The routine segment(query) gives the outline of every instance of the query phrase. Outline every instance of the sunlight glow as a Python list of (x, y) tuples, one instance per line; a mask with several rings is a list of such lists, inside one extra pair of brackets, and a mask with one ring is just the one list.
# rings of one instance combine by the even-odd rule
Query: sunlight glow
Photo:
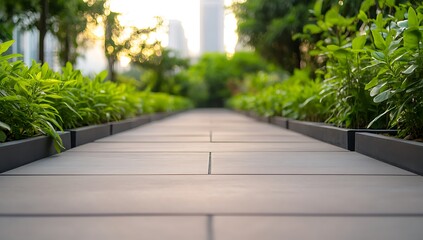
[[(200, 10), (200, 0), (153, 0), (110, 0), (110, 6), (111, 10), (122, 14), (120, 20), (122, 21), (122, 25), (139, 27), (141, 28), (151, 26), (155, 16), (160, 16), (166, 21), (175, 19), (181, 21), (188, 43), (189, 52), (191, 56), (198, 56), (200, 49)], [(237, 42), (237, 36), (235, 32), (236, 26), (236, 21), (234, 16), (229, 10), (225, 10), (225, 19), (224, 40), (226, 52), (233, 53)], [(162, 40), (164, 45), (166, 45), (166, 36), (161, 35), (157, 37)], [(232, 4), (233, 0), (225, 0), (225, 6), (229, 6)]]

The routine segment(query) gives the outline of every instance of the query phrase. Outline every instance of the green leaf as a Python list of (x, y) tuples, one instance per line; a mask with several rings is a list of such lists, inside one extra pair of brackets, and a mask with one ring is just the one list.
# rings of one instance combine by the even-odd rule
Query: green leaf
[(10, 131), (11, 129), (9, 125), (5, 123), (0, 121), (0, 128), (2, 128), (2, 129)]
[(318, 26), (314, 24), (308, 24), (303, 27), (303, 31), (306, 32), (313, 34), (317, 34), (323, 31), (322, 30), (319, 26)]
[(371, 30), (374, 41), (374, 43), (376, 47), (377, 48), (382, 50), (386, 49), (386, 44), (384, 38), (382, 36), (380, 31), (378, 30)]
[(339, 49), (340, 49), (340, 47), (336, 45), (329, 45), (328, 44), (327, 49), (331, 51), (335, 51)]
[(7, 136), (1, 129), (0, 131), (0, 142), (5, 142), (7, 138)]
[(358, 18), (365, 23), (369, 20), (368, 19), (367, 15), (364, 11), (360, 11), (358, 15)]
[(342, 18), (339, 14), (337, 9), (335, 8), (331, 8), (325, 15), (325, 22), (333, 26), (339, 23), (341, 18)]
[(373, 88), (372, 89), (370, 93), (370, 96), (373, 97), (379, 94), (380, 90), (387, 84), (385, 83), (381, 83), (383, 84), (380, 84), (376, 86)]
[(105, 78), (109, 75), (108, 74), (107, 70), (105, 70), (101, 72), (96, 76), (96, 79), (101, 80), (107, 79)]
[(419, 43), (422, 38), (422, 35), (418, 28), (415, 27), (407, 29), (404, 33), (404, 47), (410, 50), (418, 49), (419, 47)]
[(382, 13), (379, 13), (376, 18), (376, 19), (375, 23), (377, 28), (382, 29), (383, 29), (385, 24), (384, 25), (384, 21)]
[(385, 54), (383, 52), (373, 51), (371, 54), (373, 58), (378, 59), (376, 60), (383, 61), (384, 63), (385, 59)]
[(395, 0), (386, 0), (385, 2), (386, 6), (391, 7), (395, 7)]
[(314, 14), (316, 17), (320, 17), (321, 16), (321, 12), (322, 8), (323, 0), (317, 0), (314, 5), (313, 11), (314, 9)]
[(365, 90), (367, 90), (371, 88), (372, 88), (378, 84), (378, 78), (373, 78), (370, 82), (365, 85)]
[(369, 128), (378, 120), (392, 110), (394, 108), (390, 108), (388, 109), (379, 115), (375, 118), (368, 124), (367, 128)]
[(360, 9), (361, 11), (366, 12), (374, 5), (375, 1), (373, 0), (366, 0), (362, 2)]
[(408, 10), (408, 26), (411, 27), (418, 27), (419, 25), (419, 23), (416, 12), (414, 10), (411, 6)]
[(390, 98), (393, 94), (391, 93), (391, 89), (387, 89), (389, 90), (386, 90), (380, 93), (373, 99), (375, 103), (379, 103), (384, 101)]
[(405, 74), (410, 74), (414, 72), (414, 70), (419, 66), (412, 64), (414, 65), (409, 66), (409, 67), (401, 73)]
[(3, 54), (5, 52), (13, 45), (14, 41), (15, 40), (11, 40), (0, 44), (0, 54)]
[(3, 61), (8, 60), (14, 58), (20, 58), (23, 56), (20, 54), (8, 54), (10, 55), (0, 56), (0, 61)]
[(356, 37), (352, 42), (352, 49), (357, 50), (363, 49), (364, 45), (365, 46), (367, 38), (364, 34), (363, 36)]

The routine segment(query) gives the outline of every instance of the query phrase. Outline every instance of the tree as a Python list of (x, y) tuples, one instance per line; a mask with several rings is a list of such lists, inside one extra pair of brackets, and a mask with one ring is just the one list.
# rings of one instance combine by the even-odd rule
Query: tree
[(105, 27), (105, 54), (108, 62), (109, 78), (112, 82), (116, 80), (116, 75), (115, 66), (120, 57), (125, 56), (140, 62), (143, 63), (150, 59), (154, 55), (161, 51), (161, 43), (156, 39), (152, 39), (151, 35), (157, 31), (161, 27), (163, 22), (161, 18), (156, 18), (157, 21), (155, 26), (146, 28), (126, 27), (121, 25), (119, 21), (119, 13), (111, 12), (106, 16)]
[(95, 20), (97, 16), (103, 14), (103, 10), (104, 0), (91, 0), (87, 1), (81, 0), (3, 0), (0, 4), (0, 29), (5, 31), (0, 36), (3, 41), (12, 38), (13, 27), (18, 26), (22, 29), (27, 30), (35, 28), (39, 29), (39, 61), (44, 62), (44, 40), (46, 35), (49, 31), (56, 36), (61, 44), (60, 49), (60, 58), (63, 64), (68, 61), (75, 62), (76, 57), (75, 55), (78, 45), (77, 38), (79, 34), (86, 30), (88, 18)]
[[(175, 51), (168, 49), (160, 47), (159, 51), (154, 52), (156, 53), (145, 59), (141, 56), (137, 55), (133, 56), (134, 60), (134, 63), (142, 67), (143, 69), (152, 71), (151, 82), (149, 87), (151, 91), (156, 92), (165, 92), (175, 94), (177, 94), (175, 79), (176, 74), (188, 68), (189, 64), (189, 60), (184, 58), (179, 57)], [(142, 51), (139, 53), (142, 54)]]
[(287, 70), (291, 72), (296, 68), (300, 67), (301, 55), (300, 46), (301, 42), (292, 38), (294, 34), (302, 32), (303, 26), (308, 22), (310, 1), (306, 0), (275, 0), (271, 1), (265, 0), (246, 0), (248, 1), (235, 3), (232, 8), (238, 21), (238, 25), (237, 30), (241, 40), (252, 47), (265, 58), (276, 63)]
[(59, 58), (62, 65), (66, 64), (68, 62), (75, 63), (78, 56), (78, 47), (83, 46), (87, 40), (83, 33), (91, 27), (92, 28), (98, 25), (97, 19), (104, 16), (105, 7), (104, 9), (105, 0), (93, 0), (89, 1), (75, 0), (68, 0), (63, 2), (64, 7), (58, 15), (56, 27), (52, 29), (53, 33), (57, 38), (60, 45), (59, 52)]

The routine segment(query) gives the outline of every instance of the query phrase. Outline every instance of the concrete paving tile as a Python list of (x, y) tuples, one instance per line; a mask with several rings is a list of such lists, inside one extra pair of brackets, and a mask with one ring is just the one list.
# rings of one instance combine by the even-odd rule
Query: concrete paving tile
[(237, 152), (266, 151), (341, 151), (348, 151), (346, 150), (326, 143), (318, 142), (290, 143), (175, 143), (118, 143), (102, 143), (96, 142), (94, 143), (86, 144), (69, 150), (69, 152), (79, 151), (94, 152)]
[(0, 239), (15, 240), (31, 239), (32, 240), (91, 240), (95, 239), (110, 240), (115, 240), (119, 239), (126, 240), (137, 240), (141, 239), (156, 240), (173, 240), (177, 239), (192, 240), (207, 240), (206, 217), (160, 217), (154, 216), (132, 217), (126, 217), (121, 217), (0, 217)]
[(365, 240), (421, 240), (423, 235), (423, 217), (275, 217), (246, 217), (218, 216), (213, 218), (214, 236), (216, 240), (232, 240), (236, 239), (249, 240), (273, 240), (290, 239), (313, 240)]
[(0, 177), (0, 214), (141, 214), (256, 214), (348, 214), (371, 214), (423, 214), (423, 179), (419, 176), (348, 176), (326, 175), (322, 176), (310, 175), (293, 176), (289, 175), (251, 175), (247, 176), (219, 175), (191, 175), (179, 176), (173, 175), (99, 176), (4, 176)]
[(54, 175), (67, 174), (207, 174), (208, 170), (208, 166), (209, 154), (207, 153), (125, 153), (102, 153), (80, 152), (64, 152), (64, 153), (40, 160), (23, 166), (4, 173), (5, 175), (12, 174), (50, 174)]
[(172, 136), (148, 136), (126, 135), (116, 134), (118, 135), (113, 135), (109, 137), (103, 138), (96, 141), (97, 142), (129, 142), (127, 143), (134, 142), (210, 142), (210, 136)]
[(215, 142), (293, 142), (291, 143), (300, 142), (319, 142), (319, 141), (312, 138), (301, 135), (228, 135), (216, 134), (212, 134), (212, 141)]
[(256, 132), (260, 132), (263, 134), (270, 132), (276, 131), (280, 131), (280, 128), (274, 127), (270, 125), (246, 124), (222, 125), (193, 125), (195, 124), (183, 126), (173, 125), (164, 125), (158, 124), (156, 125), (151, 125), (140, 128), (139, 129), (143, 131), (181, 131), (181, 130), (193, 132), (206, 131), (220, 131), (243, 132), (247, 132), (247, 133), (253, 129)]
[(211, 154), (212, 174), (374, 174), (415, 175), (415, 174), (354, 152), (247, 152), (226, 153), (219, 152)]
[(262, 132), (254, 129), (255, 128), (250, 128), (249, 130), (245, 131), (229, 131), (231, 130), (217, 131), (215, 130), (212, 132), (213, 136), (218, 136), (239, 137), (245, 137), (266, 136), (281, 136), (279, 137), (286, 136), (301, 136), (306, 137), (306, 136), (295, 132), (284, 129), (282, 129), (275, 131), (276, 130), (269, 131), (265, 133)]
[(119, 134), (121, 134), (127, 136), (135, 135), (136, 136), (209, 136), (210, 134), (210, 130), (199, 129), (195, 130), (191, 129), (182, 129), (170, 128), (165, 131), (161, 130), (153, 129), (147, 129), (137, 128), (135, 129), (130, 130), (132, 131), (127, 131)]

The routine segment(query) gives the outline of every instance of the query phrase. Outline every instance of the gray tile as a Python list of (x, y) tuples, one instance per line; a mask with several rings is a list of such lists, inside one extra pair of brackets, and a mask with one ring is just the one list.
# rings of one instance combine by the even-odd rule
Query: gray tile
[(249, 130), (245, 131), (227, 131), (229, 130), (223, 131), (214, 131), (212, 132), (213, 136), (238, 137), (244, 137), (265, 136), (273, 136), (277, 137), (292, 136), (301, 136), (305, 137), (307, 136), (301, 134), (284, 129), (277, 130), (277, 131), (273, 130), (269, 132), (264, 133), (255, 129), (256, 128), (250, 128)]
[(156, 136), (158, 135), (149, 136), (125, 135), (119, 134), (117, 135), (113, 135), (109, 137), (103, 138), (96, 141), (97, 142), (210, 142), (210, 136), (205, 136), (207, 135), (201, 136)]
[(212, 174), (387, 174), (410, 175), (415, 175), (415, 174), (387, 164), (354, 152), (250, 152), (224, 153), (218, 152), (212, 154)]
[(167, 240), (181, 239), (188, 240), (207, 240), (206, 217), (158, 217), (154, 216), (134, 217), (122, 217), (0, 217), (0, 239), (15, 240), (29, 239), (34, 240), (91, 240), (95, 239), (110, 240), (115, 240), (119, 239), (130, 240), (146, 239), (151, 240)]
[(421, 240), (423, 235), (423, 217), (230, 217), (222, 217), (218, 216), (213, 218), (214, 236), (216, 240), (232, 240), (236, 239), (249, 240), (273, 240), (290, 239), (313, 240), (398, 240)]
[(160, 129), (155, 129), (139, 127), (126, 132), (119, 134), (122, 135), (129, 136), (133, 135), (138, 136), (209, 136), (210, 134), (210, 130), (206, 129), (187, 129), (173, 128), (169, 128), (164, 131), (164, 129), (158, 130)]
[(140, 153), (102, 153), (80, 152), (64, 152), (64, 153), (40, 160), (7, 172), (2, 174), (95, 174), (207, 174), (209, 154), (207, 153)]
[(212, 141), (215, 142), (288, 142), (286, 143), (291, 142), (293, 143), (298, 142), (319, 142), (318, 140), (308, 137), (301, 135), (231, 135), (213, 134), (212, 137)]
[(309, 175), (294, 176), (288, 175), (251, 175), (247, 176), (213, 175), (166, 175), (141, 175), (133, 176), (0, 176), (0, 214), (104, 214), (155, 214), (302, 214), (412, 214), (423, 214), (423, 179), (419, 176), (347, 176), (327, 175), (323, 176)]
[(247, 152), (256, 151), (346, 151), (346, 150), (326, 143), (318, 142), (290, 143), (178, 143), (110, 143), (102, 143), (96, 142), (77, 147), (68, 151), (72, 152), (76, 151), (99, 152), (236, 152), (243, 151)]

